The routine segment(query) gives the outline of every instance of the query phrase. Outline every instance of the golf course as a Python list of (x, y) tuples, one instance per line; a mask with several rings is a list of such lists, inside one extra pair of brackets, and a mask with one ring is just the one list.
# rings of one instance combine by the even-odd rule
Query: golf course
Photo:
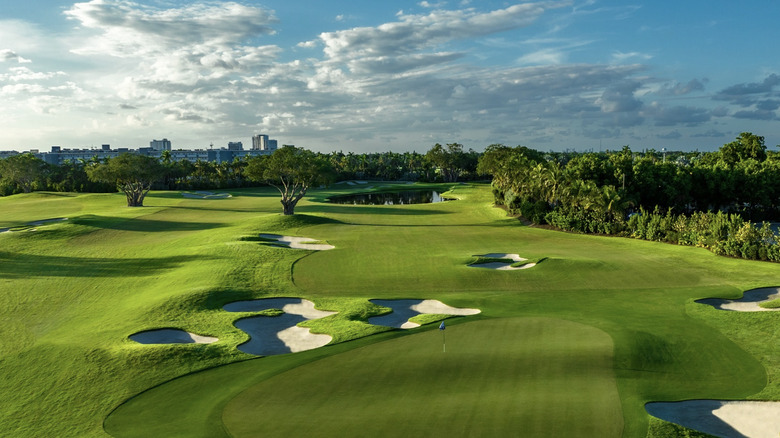
[[(625, 238), (576, 234), (529, 226), (494, 206), (490, 184), (398, 184), (369, 182), (312, 189), (289, 216), (282, 215), (278, 191), (264, 187), (195, 196), (177, 191), (152, 191), (141, 207), (127, 208), (124, 195), (37, 192), (0, 198), (0, 435), (18, 437), (190, 437), (389, 436), (657, 437), (708, 436), (648, 414), (647, 403), (704, 400), (780, 402), (780, 313), (777, 296), (767, 291), (765, 311), (734, 311), (709, 301), (739, 300), (746, 291), (780, 287), (780, 265), (719, 256), (705, 249)], [(328, 203), (329, 196), (412, 189), (436, 190), (452, 200), (425, 205), (353, 205)]]

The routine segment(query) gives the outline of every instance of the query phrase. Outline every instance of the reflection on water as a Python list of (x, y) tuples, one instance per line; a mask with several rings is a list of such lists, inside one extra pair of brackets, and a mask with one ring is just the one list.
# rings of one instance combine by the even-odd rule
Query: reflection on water
[(454, 199), (442, 197), (439, 192), (427, 190), (419, 190), (415, 191), (388, 192), (378, 193), (367, 193), (350, 195), (336, 196), (329, 198), (329, 202), (339, 204), (366, 205), (394, 205), (415, 204), (434, 203), (448, 201)]

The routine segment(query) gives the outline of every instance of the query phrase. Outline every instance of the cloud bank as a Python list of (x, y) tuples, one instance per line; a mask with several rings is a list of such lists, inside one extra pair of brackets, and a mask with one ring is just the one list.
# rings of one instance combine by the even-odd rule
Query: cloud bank
[[(422, 2), (418, 13), (400, 12), (382, 24), (319, 33), (316, 39), (297, 42), (293, 47), (279, 46), (277, 36), (284, 23), (271, 9), (234, 2), (200, 2), (172, 8), (155, 7), (123, 0), (94, 0), (74, 4), (62, 14), (72, 28), (58, 41), (60, 68), (45, 68), (47, 54), (36, 44), (0, 47), (0, 95), (16, 109), (2, 109), (3, 115), (18, 122), (9, 134), (30, 140), (96, 143), (118, 141), (133, 148), (161, 135), (174, 139), (174, 147), (202, 147), (213, 140), (243, 139), (261, 131), (288, 142), (320, 150), (422, 150), (437, 142), (459, 141), (478, 149), (495, 142), (561, 149), (608, 139), (678, 139), (682, 129), (700, 129), (687, 135), (692, 138), (709, 138), (725, 132), (712, 124), (725, 119), (776, 120), (780, 101), (776, 94), (780, 76), (772, 74), (760, 81), (735, 84), (713, 93), (706, 78), (674, 80), (654, 76), (648, 62), (654, 58), (639, 51), (604, 53), (605, 63), (567, 63), (568, 58), (590, 42), (538, 36), (538, 28), (552, 14), (557, 22), (583, 15), (582, 7), (571, 2), (522, 3), (491, 11), (468, 6), (450, 10), (445, 3)], [(488, 51), (511, 51), (508, 62), (497, 65), (483, 60)], [(0, 148), (42, 146), (37, 144), (0, 144)], [(30, 24), (26, 30), (44, 41), (39, 29)]]

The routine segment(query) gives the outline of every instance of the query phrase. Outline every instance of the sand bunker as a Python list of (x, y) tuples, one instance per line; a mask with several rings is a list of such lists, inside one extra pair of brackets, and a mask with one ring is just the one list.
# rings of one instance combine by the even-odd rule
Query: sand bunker
[(235, 322), (235, 326), (250, 335), (250, 340), (238, 346), (238, 350), (255, 355), (275, 355), (308, 350), (321, 347), (328, 344), (332, 340), (332, 336), (321, 334), (312, 334), (308, 328), (298, 327), (297, 324), (306, 320), (323, 318), (338, 312), (321, 311), (314, 308), (314, 303), (310, 301), (296, 298), (272, 298), (264, 299), (233, 302), (222, 306), (224, 310), (232, 312), (255, 312), (272, 309), (279, 309), (286, 313), (275, 317), (259, 316), (244, 318)]
[(325, 250), (330, 250), (336, 248), (332, 245), (315, 243), (309, 243), (318, 241), (310, 238), (302, 237), (286, 236), (275, 234), (260, 234), (259, 237), (266, 239), (274, 240), (278, 242), (278, 246), (281, 246), (295, 249), (316, 250), (314, 251)]
[(439, 314), (446, 315), (465, 316), (477, 314), (482, 312), (478, 309), (462, 308), (455, 308), (447, 305), (437, 300), (383, 300), (375, 299), (370, 301), (375, 304), (393, 309), (392, 313), (386, 315), (369, 318), (368, 322), (371, 324), (404, 329), (419, 327), (420, 324), (409, 321), (409, 319), (419, 314)]
[(232, 302), (223, 306), (223, 309), (230, 312), (257, 312), (272, 309), (279, 309), (288, 314), (297, 315), (301, 316), (306, 319), (317, 319), (326, 317), (338, 313), (330, 311), (323, 311), (315, 309), (313, 302), (298, 298), (269, 298), (267, 299), (262, 299)]
[(227, 193), (217, 193), (205, 191), (196, 191), (191, 193), (187, 192), (182, 192), (182, 196), (186, 198), (199, 199), (224, 199), (232, 197), (232, 195)]
[(470, 267), (491, 269), (498, 270), (518, 270), (527, 269), (535, 266), (537, 263), (528, 263), (517, 267), (513, 267), (512, 264), (527, 260), (527, 259), (521, 257), (517, 254), (499, 253), (488, 253), (490, 254), (475, 255), (475, 257), (494, 259), (506, 259), (513, 260), (510, 262), (499, 262), (477, 263), (469, 265)]
[(760, 306), (761, 303), (780, 299), (780, 287), (762, 288), (745, 291), (742, 298), (738, 300), (714, 299), (707, 299), (697, 300), (698, 303), (707, 304), (719, 309), (724, 310), (749, 312), (764, 311), (780, 311), (780, 308), (764, 308)]
[(678, 402), (658, 402), (645, 404), (648, 413), (658, 418), (706, 433), (726, 438), (778, 438), (780, 434), (780, 402), (750, 401), (691, 400)]
[(142, 344), (161, 344), (184, 343), (191, 343), (210, 344), (218, 341), (218, 338), (198, 335), (178, 329), (155, 329), (157, 330), (142, 331), (129, 336), (130, 339)]

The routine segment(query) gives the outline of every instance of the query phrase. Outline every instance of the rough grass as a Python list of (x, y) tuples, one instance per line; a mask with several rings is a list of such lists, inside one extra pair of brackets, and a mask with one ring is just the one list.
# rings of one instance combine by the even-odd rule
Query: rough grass
[[(649, 426), (644, 402), (691, 398), (780, 399), (780, 314), (724, 312), (693, 302), (704, 297), (737, 298), (744, 290), (776, 284), (777, 265), (719, 257), (701, 249), (615, 238), (576, 235), (526, 227), (491, 206), (490, 187), (463, 185), (451, 189), (459, 201), (427, 205), (391, 206), (349, 206), (324, 203), (326, 196), (360, 190), (359, 186), (315, 191), (301, 202), (294, 217), (282, 217), (274, 189), (235, 190), (231, 199), (203, 200), (151, 193), (144, 208), (126, 208), (120, 194), (81, 195), (33, 194), (0, 198), (0, 227), (18, 227), (43, 218), (68, 217), (70, 221), (39, 226), (36, 232), (0, 233), (0, 394), (0, 430), (11, 436), (105, 436), (103, 421), (120, 404), (105, 426), (116, 436), (221, 436), (223, 410), (240, 392), (259, 384), (282, 388), (299, 384), (285, 378), (294, 369), (307, 370), (308, 379), (321, 381), (312, 392), (353, 394), (361, 385), (346, 383), (342, 386), (322, 380), (314, 361), (338, 364), (346, 356), (368, 368), (359, 352), (368, 349), (377, 361), (393, 354), (418, 354), (412, 350), (428, 331), (440, 340), (434, 325), (408, 332), (367, 325), (366, 319), (382, 312), (369, 298), (436, 298), (452, 306), (481, 308), (482, 315), (452, 319), (459, 329), (486, 322), (537, 320), (568, 321), (611, 338), (612, 360), (601, 368), (617, 382), (624, 437), (645, 437)], [(315, 301), (318, 309), (339, 311), (337, 315), (304, 323), (316, 332), (334, 335), (333, 345), (306, 352), (254, 360), (234, 348), (248, 338), (231, 324), (242, 315), (220, 310), (227, 302), (275, 296), (302, 297)], [(139, 345), (126, 338), (134, 332), (161, 327), (175, 327), (221, 339), (210, 345)], [(467, 268), (472, 253), (517, 252), (546, 260), (530, 270), (501, 272)], [(332, 251), (312, 252), (273, 247), (241, 238), (264, 233), (306, 236), (336, 245)], [(519, 340), (505, 340), (491, 329), (474, 330), (497, 338), (482, 342), (488, 356), (497, 358), (485, 370), (505, 368), (497, 348), (505, 341), (518, 348), (534, 341), (522, 330), (513, 333)], [(582, 431), (576, 420), (588, 410), (585, 403), (555, 420), (560, 426)], [(406, 397), (434, 395), (415, 392), (416, 378), (401, 376), (398, 392)], [(578, 377), (549, 389), (586, 397)], [(599, 347), (604, 337), (584, 338), (575, 348)], [(524, 359), (531, 370), (550, 363), (540, 356)], [(584, 355), (578, 365), (591, 370), (593, 356)], [(319, 394), (311, 397), (319, 409), (330, 409)], [(319, 423), (329, 426), (330, 416), (310, 414)], [(488, 385), (489, 378), (474, 378), (469, 385)], [(456, 412), (461, 408), (443, 401), (442, 410)], [(540, 413), (522, 421), (548, 422)], [(236, 401), (232, 413), (251, 408)], [(453, 331), (447, 322), (448, 356)], [(380, 392), (386, 388), (375, 383), (365, 387)], [(469, 360), (467, 370), (483, 365)], [(555, 405), (550, 398), (538, 407)]]

